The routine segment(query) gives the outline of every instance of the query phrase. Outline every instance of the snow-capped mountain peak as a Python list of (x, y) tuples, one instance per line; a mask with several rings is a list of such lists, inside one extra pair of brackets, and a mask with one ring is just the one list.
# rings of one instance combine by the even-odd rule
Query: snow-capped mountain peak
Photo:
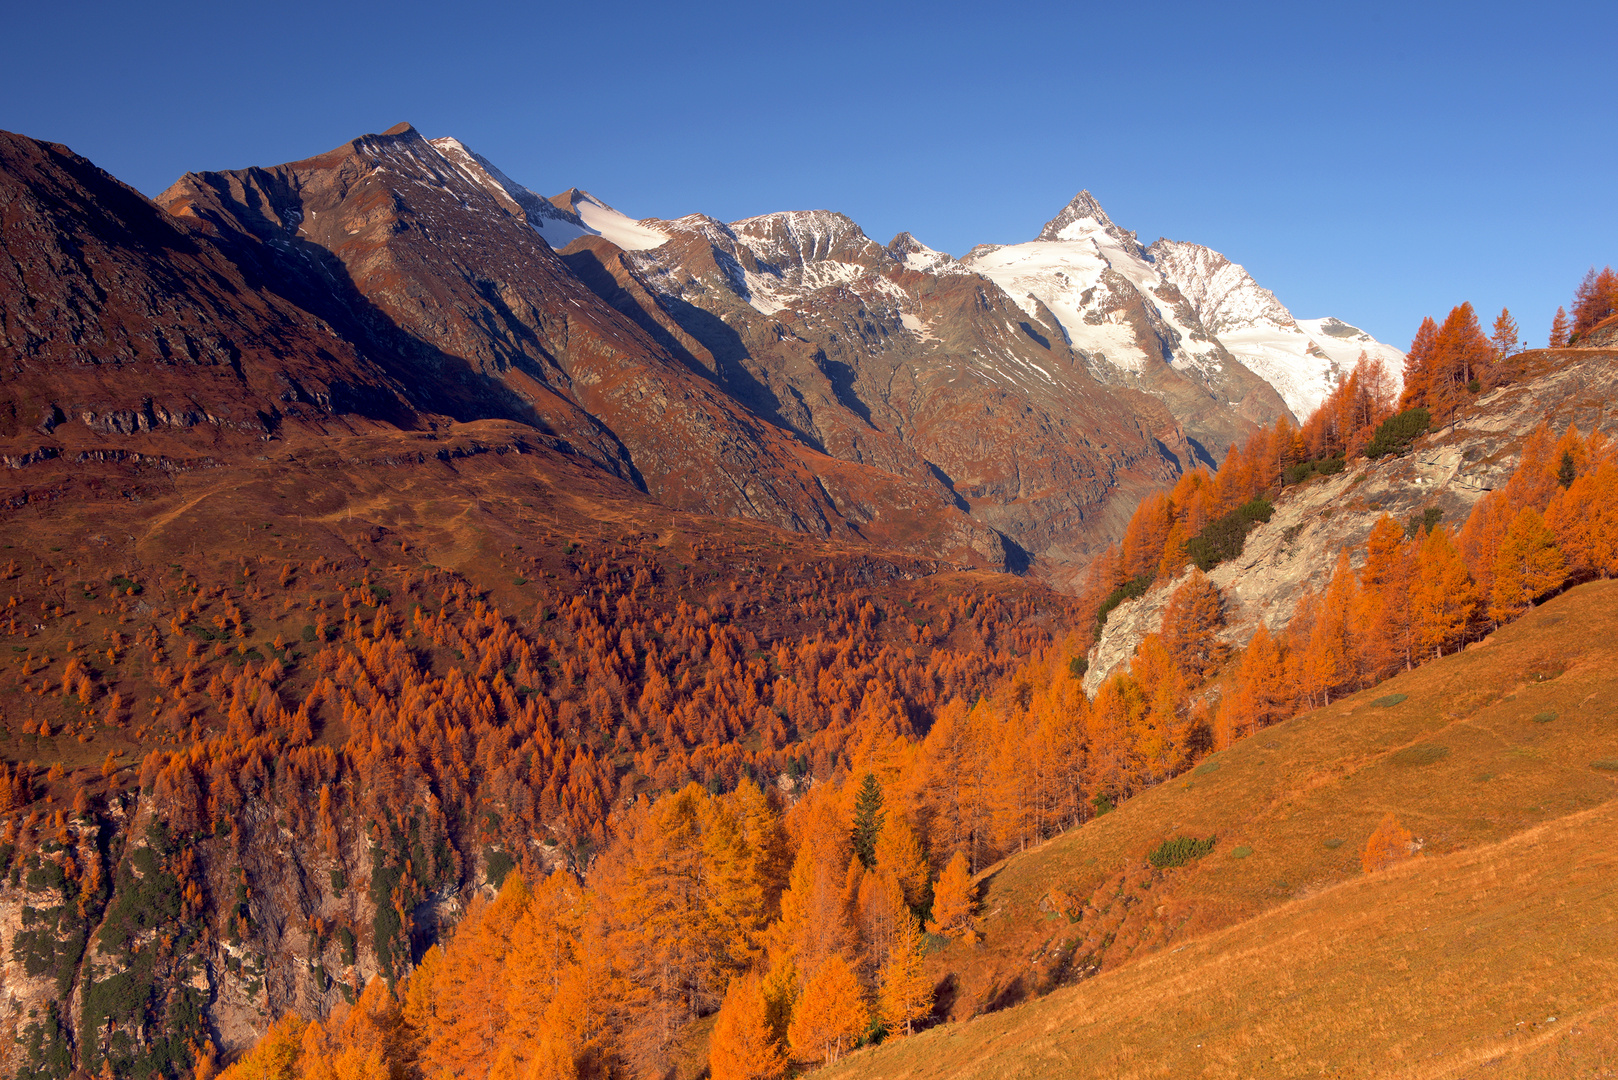
[(967, 272), (960, 262), (947, 253), (934, 250), (921, 243), (907, 231), (898, 234), (891, 240), (886, 249), (889, 255), (908, 269), (930, 274), (963, 273)]
[(1396, 385), (1401, 379), (1403, 352), (1335, 318), (1297, 320), (1269, 289), (1259, 286), (1243, 267), (1202, 245), (1161, 239), (1147, 249), (1148, 256), (1185, 299), (1200, 322), (1233, 355), (1275, 387), (1300, 420), (1313, 410), (1354, 366), (1361, 354), (1383, 362)]
[(1088, 190), (1081, 190), (1060, 213), (1046, 224), (1036, 239), (1044, 241), (1079, 240), (1096, 231), (1117, 228), (1099, 203)]

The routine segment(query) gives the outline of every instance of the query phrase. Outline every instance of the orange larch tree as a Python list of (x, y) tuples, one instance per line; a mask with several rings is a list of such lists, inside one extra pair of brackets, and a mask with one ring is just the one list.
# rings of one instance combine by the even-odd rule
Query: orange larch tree
[(1432, 530), (1423, 541), (1417, 560), (1415, 580), (1411, 601), (1411, 615), (1417, 654), (1423, 659), (1440, 656), (1458, 647), (1464, 637), (1478, 604), (1477, 588), (1450, 539), (1448, 530), (1440, 527)]
[(1572, 323), (1569, 339), (1575, 341), (1604, 321), (1618, 314), (1618, 274), (1608, 265), (1598, 272), (1592, 267), (1578, 286), (1573, 302)]
[(1558, 307), (1551, 325), (1548, 341), (1548, 347), (1553, 349), (1566, 348), (1569, 343), (1570, 331), (1567, 313), (1563, 307)]
[(1508, 309), (1503, 307), (1501, 312), (1493, 324), (1490, 342), (1493, 353), (1493, 359), (1498, 362), (1516, 354), (1520, 349), (1520, 332), (1517, 324), (1510, 314)]
[(1438, 327), (1434, 320), (1429, 316), (1424, 318), (1406, 354), (1404, 365), (1403, 388), (1398, 406), (1400, 410), (1427, 406), (1432, 379), (1432, 363), (1438, 336)]
[(862, 1037), (869, 1023), (869, 1014), (862, 992), (852, 968), (841, 954), (832, 954), (816, 969), (805, 985), (788, 1028), (788, 1041), (799, 1058), (809, 1062), (833, 1063)]
[(1171, 595), (1162, 619), (1163, 644), (1176, 664), (1195, 683), (1200, 682), (1227, 659), (1229, 648), (1216, 636), (1224, 626), (1223, 604), (1218, 587), (1198, 569), (1193, 569), (1185, 582)]
[(1412, 854), (1413, 834), (1399, 823), (1394, 814), (1390, 810), (1368, 840), (1362, 854), (1362, 869), (1367, 873), (1379, 871), (1409, 858)]
[(766, 1005), (760, 977), (751, 972), (731, 981), (716, 1019), (709, 1045), (709, 1067), (712, 1080), (775, 1080), (785, 1075), (787, 1068), (786, 1058), (773, 1036), (766, 1014)]
[(972, 940), (976, 938), (976, 902), (967, 861), (962, 853), (957, 851), (947, 865), (933, 886), (933, 918), (928, 926), (929, 932)]
[(1498, 623), (1509, 621), (1529, 608), (1536, 599), (1562, 584), (1566, 577), (1566, 562), (1556, 543), (1556, 537), (1538, 510), (1526, 505), (1510, 524), (1496, 556), (1489, 608), (1490, 616)]

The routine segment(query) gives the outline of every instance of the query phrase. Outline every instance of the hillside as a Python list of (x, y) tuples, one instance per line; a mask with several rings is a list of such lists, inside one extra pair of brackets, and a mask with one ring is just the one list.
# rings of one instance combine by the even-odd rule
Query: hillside
[(749, 775), (793, 789), (793, 777), (825, 775), (878, 723), (909, 731), (945, 697), (969, 692), (1062, 629), (1067, 601), (1032, 582), (670, 509), (575, 457), (532, 442), (524, 424), (483, 420), (446, 433), (286, 434), (254, 458), (101, 458), (79, 449), (6, 471), (4, 577), (9, 648), (0, 666), (5, 784), (0, 792), (0, 983), (16, 1006), (0, 1032), (0, 1059), (22, 1075), (64, 1078), (72, 1065), (175, 1073), (213, 1049), (236, 1054), (286, 1010), (322, 1016), (378, 975), (399, 975), (485, 885), (517, 867), (536, 881), (551, 869), (585, 865), (605, 841), (610, 808), (694, 781), (727, 791)]
[[(1275, 1075), (1451, 1076), (1499, 1057), (1506, 1075), (1598, 1075), (1580, 1070), (1617, 1060), (1618, 882), (1607, 834), (1617, 821), (1618, 770), (1618, 582), (1578, 586), (1464, 652), (1263, 731), (1098, 818), (982, 874), (983, 945), (954, 944), (934, 956), (934, 969), (953, 989), (952, 1016), (1004, 1010), (856, 1055), (834, 1076), (1037, 1075), (1057, 1066), (1076, 1076)], [(1359, 855), (1381, 818), (1391, 811), (1417, 837), (1418, 856), (1391, 871), (1364, 874)], [(1152, 870), (1145, 854), (1173, 836), (1215, 837), (1213, 851), (1181, 869)], [(1004, 1007), (1072, 982), (1035, 1003)]]
[[(1560, 433), (1570, 425), (1589, 433), (1611, 424), (1612, 402), (1618, 399), (1618, 349), (1530, 350), (1513, 358), (1514, 380), (1475, 399), (1452, 422), (1419, 438), (1409, 454), (1353, 460), (1337, 475), (1318, 477), (1288, 489), (1276, 502), (1276, 513), (1248, 536), (1239, 555), (1213, 568), (1209, 578), (1223, 590), (1227, 612), (1226, 641), (1243, 647), (1261, 622), (1274, 633), (1285, 626), (1304, 594), (1323, 591), (1341, 550), (1350, 550), (1354, 567), (1363, 561), (1365, 540), (1384, 513), (1403, 523), (1436, 509), (1442, 522), (1458, 529), (1480, 496), (1505, 486), (1533, 429), (1542, 421)], [(1084, 686), (1093, 694), (1109, 674), (1128, 661), (1145, 634), (1158, 630), (1173, 582), (1124, 603), (1110, 615), (1090, 656)]]
[[(1507, 841), (1536, 822), (1604, 801), (1612, 782), (1571, 724), (1564, 688), (1602, 696), (1602, 618), (1577, 609), (1585, 652), (1512, 652), (1542, 611), (1465, 654), (1488, 670), (1420, 669), (1371, 709), (1343, 703), (1202, 759), (1259, 720), (1210, 704), (1224, 654), (1200, 631), (1173, 639), (1208, 662), (1147, 648), (1136, 675), (1089, 700), (1080, 681), (1104, 586), (1177, 577), (1186, 533), (1249, 504), (1275, 512), (1226, 571), (1232, 638), (1315, 581), (1326, 551), (1358, 543), (1372, 511), (1466, 507), (1468, 491), (1510, 472), (1526, 432), (1546, 414), (1599, 427), (1612, 394), (1612, 356), (1591, 348), (1513, 356), (1416, 455), (1293, 482), (1300, 446), (1326, 461), (1324, 420), (1299, 432), (1284, 401), (1202, 322), (1201, 309), (1231, 333), (1259, 308), (1309, 357), (1272, 297), (1206, 249), (1143, 247), (1083, 194), (1026, 245), (984, 246), (958, 261), (903, 234), (884, 247), (829, 210), (638, 222), (578, 188), (545, 200), (460, 143), (399, 126), (295, 163), (187, 176), (150, 201), (62, 146), (0, 135), (0, 343), (13, 358), (0, 374), (0, 599), (0, 995), (0, 1068), (27, 1080), (67, 1080), (72, 1072), (206, 1080), (234, 1062), (245, 1077), (294, 1043), (303, 1063), (277, 1077), (698, 1075), (756, 1019), (777, 1059), (831, 1060), (873, 1030), (1003, 1009), (1065, 983), (1131, 972), (1164, 944), (1239, 927), (1350, 880), (1363, 833), (1389, 805), (1422, 833), (1424, 860)], [(1535, 507), (1592, 507), (1618, 480), (1607, 442), (1572, 439), (1560, 482), (1538, 434)], [(1191, 523), (1129, 548), (1144, 564), (1128, 573), (1114, 543), (1171, 487)], [(1142, 871), (1141, 853), (1179, 832), (1214, 839), (1214, 852), (1180, 871)], [(1161, 587), (1115, 612), (1093, 669), (1164, 600)], [(982, 944), (938, 946), (922, 929), (971, 940), (972, 873), (989, 871)], [(1487, 777), (1467, 817), (1452, 807), (1463, 765)], [(1328, 398), (1335, 409), (1370, 392), (1357, 369)], [(1538, 693), (1551, 701), (1520, 734), (1513, 708)], [(1322, 683), (1326, 696), (1387, 673), (1368, 668)], [(1484, 734), (1524, 751), (1499, 768)], [(1103, 550), (1079, 598), (1060, 592)], [(1239, 439), (1219, 479), (1201, 468)], [(1520, 668), (1545, 686), (1492, 684)], [(1606, 597), (1604, 582), (1556, 601)]]

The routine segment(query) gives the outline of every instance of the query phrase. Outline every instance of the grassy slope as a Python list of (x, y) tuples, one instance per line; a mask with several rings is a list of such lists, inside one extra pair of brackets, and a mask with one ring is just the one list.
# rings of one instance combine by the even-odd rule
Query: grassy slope
[[(984, 889), (986, 944), (952, 946), (934, 961), (954, 973), (957, 1016), (1099, 970), (1104, 974), (1037, 1002), (858, 1057), (846, 1068), (875, 1076), (1061, 1071), (1074, 1075), (1260, 1075), (1339, 1070), (1341, 1075), (1446, 1075), (1474, 1055), (1549, 1054), (1521, 1075), (1557, 1070), (1555, 1039), (1579, 1041), (1552, 1025), (1532, 1046), (1511, 1032), (1552, 1015), (1583, 1014), (1589, 1039), (1616, 1046), (1618, 866), (1612, 855), (1618, 772), (1591, 767), (1618, 757), (1618, 582), (1600, 582), (1573, 590), (1471, 649), (1257, 734), (1188, 775), (1137, 797), (1119, 810), (990, 870)], [(1422, 857), (1396, 871), (1367, 878), (1358, 867), (1364, 841), (1389, 809), (1424, 842)], [(1184, 869), (1148, 873), (1142, 857), (1164, 837), (1217, 835), (1214, 853)], [(1077, 923), (1038, 912), (1038, 902), (1055, 888), (1091, 902)], [(1218, 1054), (1187, 1056), (1212, 1038)]]

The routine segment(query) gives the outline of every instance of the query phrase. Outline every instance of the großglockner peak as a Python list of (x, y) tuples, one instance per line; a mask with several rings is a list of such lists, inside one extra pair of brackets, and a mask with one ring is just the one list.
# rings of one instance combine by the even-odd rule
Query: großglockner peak
[[(1275, 390), (1298, 420), (1312, 411), (1350, 370), (1362, 352), (1385, 363), (1397, 380), (1403, 353), (1336, 319), (1299, 320), (1242, 268), (1208, 247), (1163, 239), (1143, 248), (1134, 232), (1116, 225), (1092, 193), (1085, 189), (1044, 226), (1036, 239), (1019, 245), (978, 245), (963, 261), (964, 267), (993, 279), (1026, 309), (1041, 303), (1057, 317), (1071, 345), (1086, 354), (1102, 380), (1152, 381), (1153, 362), (1159, 354), (1169, 367), (1200, 381), (1217, 394), (1240, 390), (1250, 372)], [(1243, 399), (1228, 395), (1231, 405)]]

